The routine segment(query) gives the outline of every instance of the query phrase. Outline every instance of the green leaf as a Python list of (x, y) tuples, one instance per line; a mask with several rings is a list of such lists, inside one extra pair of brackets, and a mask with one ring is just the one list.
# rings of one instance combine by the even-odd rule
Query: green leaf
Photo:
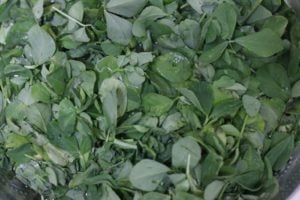
[(68, 185), (71, 189), (72, 188), (76, 187), (80, 185), (92, 174), (93, 170), (95, 170), (96, 166), (92, 164), (92, 165), (89, 166), (84, 172), (80, 172), (73, 176), (73, 177), (70, 181)]
[(87, 71), (80, 73), (79, 77), (77, 78), (79, 78), (81, 82), (81, 86), (88, 96), (92, 96), (94, 93), (94, 88), (96, 81), (97, 77), (96, 79), (96, 74), (92, 71)]
[(65, 81), (67, 77), (65, 68), (59, 67), (53, 71), (46, 76), (48, 82), (52, 87), (54, 90), (58, 95), (62, 95), (64, 93), (65, 87)]
[(200, 24), (194, 20), (186, 19), (179, 24), (179, 31), (181, 35), (181, 37), (187, 46), (191, 47), (189, 48), (198, 49), (200, 46), (200, 41), (198, 38), (201, 32), (200, 29)]
[(46, 171), (48, 176), (49, 182), (56, 186), (58, 185), (57, 177), (56, 173), (53, 168), (48, 167), (44, 170)]
[(144, 191), (154, 191), (158, 186), (162, 180), (166, 175), (166, 174), (170, 169), (164, 165), (158, 162), (151, 160), (147, 159), (143, 159), (145, 160), (142, 160), (134, 166), (130, 174), (129, 178), (131, 183), (134, 187)]
[(279, 16), (274, 16), (267, 18), (263, 26), (263, 28), (268, 28), (272, 30), (277, 33), (280, 37), (283, 35), (286, 30), (286, 28), (288, 24), (288, 19), (282, 16), (278, 15)]
[(111, 56), (107, 56), (98, 61), (98, 62), (95, 67), (97, 72), (98, 72), (98, 76), (100, 80), (99, 79), (100, 84), (104, 79), (110, 78), (114, 73), (114, 71), (118, 71), (119, 66), (118, 65), (116, 57)]
[(261, 104), (259, 100), (258, 100), (254, 97), (248, 95), (244, 95), (242, 101), (243, 101), (243, 105), (247, 113), (250, 117), (253, 117), (258, 114), (259, 110), (260, 110)]
[(142, 104), (145, 111), (149, 114), (153, 116), (160, 116), (168, 112), (173, 105), (173, 101), (167, 97), (165, 96), (154, 93), (149, 93), (144, 96), (143, 95), (143, 100)]
[(240, 132), (236, 127), (231, 124), (224, 124), (226, 125), (222, 125), (221, 127), (224, 132), (228, 135), (232, 135), (233, 136), (238, 137), (240, 136)]
[(127, 20), (105, 11), (104, 12), (107, 24), (107, 32), (108, 38), (112, 40), (112, 41), (120, 44), (125, 45), (129, 44), (132, 38), (132, 23)]
[(28, 108), (23, 102), (19, 101), (15, 101), (11, 103), (5, 108), (5, 113), (6, 119), (11, 120), (20, 120), (20, 121), (24, 119), (26, 115), (26, 112)]
[(283, 101), (279, 99), (272, 99), (270, 100), (263, 100), (261, 108), (260, 113), (266, 122), (265, 132), (269, 132), (277, 127), (280, 119), (280, 117), (283, 113), (285, 109), (285, 105)]
[(65, 194), (66, 196), (67, 197), (73, 200), (84, 200), (84, 193), (83, 191), (75, 190), (70, 190)]
[(2, 22), (7, 20), (9, 17), (9, 12), (12, 6), (18, 2), (16, 0), (10, 1), (8, 2), (7, 0), (3, 0), (2, 2), (1, 0), (0, 7), (1, 14), (0, 16), (0, 20), (1, 24)]
[(58, 123), (60, 127), (65, 133), (69, 135), (73, 133), (75, 129), (76, 119), (76, 110), (71, 101), (65, 99), (61, 101), (59, 105), (58, 118)]
[(121, 54), (123, 47), (122, 45), (110, 42), (111, 41), (107, 40), (101, 43), (101, 48), (103, 51), (105, 55), (112, 56), (117, 56)]
[(188, 79), (192, 74), (191, 64), (189, 60), (187, 58), (180, 54), (176, 53), (168, 53), (157, 57), (151, 66), (153, 69), (163, 77), (171, 82), (175, 83), (182, 82)]
[(99, 90), (99, 94), (101, 95), (102, 108), (105, 115), (110, 124), (111, 128), (115, 128), (117, 124), (117, 118), (121, 116), (125, 113), (127, 105), (127, 91), (125, 85), (120, 81), (114, 78), (108, 78), (110, 79), (105, 79), (102, 83)]
[[(76, 3), (72, 5), (68, 12), (68, 15), (75, 19), (79, 21), (82, 21), (84, 13), (84, 9), (82, 1), (77, 1)], [(68, 23), (67, 27), (69, 31), (74, 31), (78, 26), (73, 20), (69, 20)]]
[(256, 188), (259, 183), (259, 182), (264, 174), (264, 164), (262, 160), (261, 155), (251, 146), (247, 146), (247, 149), (243, 156), (242, 155), (236, 166), (237, 174), (234, 178), (233, 176), (233, 181), (237, 182), (239, 184), (244, 188), (249, 189), (256, 189)]
[[(286, 164), (288, 160), (289, 160), (294, 148), (294, 136), (292, 135), (285, 135), (282, 133), (275, 133), (273, 136), (275, 139), (272, 139), (273, 143), (275, 143), (271, 148), (266, 154), (266, 156), (269, 160), (274, 170), (279, 170), (283, 168)], [(282, 134), (282, 136), (278, 137), (281, 139), (278, 141), (276, 141), (276, 135)]]
[(249, 24), (257, 22), (268, 18), (272, 16), (272, 13), (267, 9), (263, 6), (261, 5), (260, 4), (249, 18), (247, 21), (248, 24), (249, 22)]
[(235, 39), (235, 42), (242, 46), (246, 49), (260, 57), (269, 57), (274, 55), (274, 54), (278, 53), (283, 50), (283, 43), (279, 36), (273, 31), (269, 29), (264, 29), (260, 31), (252, 34)]
[(187, 3), (195, 10), (200, 14), (201, 14), (203, 13), (202, 8), (204, 1), (202, 0), (187, 0)]
[(145, 79), (144, 71), (139, 68), (127, 67), (126, 70), (127, 77), (129, 82), (131, 83), (129, 84), (137, 88), (140, 88), (143, 83), (144, 83)]
[(116, 193), (109, 185), (105, 184), (103, 184), (102, 189), (103, 194), (102, 195), (100, 199), (106, 200), (104, 199), (106, 199), (109, 200), (107, 199), (112, 200), (121, 200), (119, 196)]
[(14, 148), (14, 149), (19, 147), (25, 144), (29, 143), (29, 142), (28, 138), (17, 134), (10, 134), (6, 139), (5, 143), (5, 147), (10, 149), (13, 148)]
[(186, 168), (187, 166), (187, 162), (189, 155), (190, 157), (190, 167), (193, 168), (197, 165), (201, 158), (201, 149), (197, 142), (190, 137), (180, 138), (173, 146), (172, 149), (172, 165), (175, 167)]
[(31, 105), (36, 102), (36, 101), (31, 94), (31, 88), (27, 87), (26, 87), (22, 89), (18, 95), (17, 98), (18, 99), (26, 105)]
[(184, 107), (180, 109), (181, 112), (184, 119), (186, 123), (186, 124), (190, 126), (192, 130), (196, 130), (202, 127), (201, 123), (200, 122), (199, 117), (197, 116), (195, 111), (193, 107), (188, 106), (184, 106)]
[(49, 142), (47, 138), (42, 135), (37, 135), (37, 143), (44, 149), (47, 154), (49, 159), (55, 164), (59, 165), (60, 166), (65, 166), (70, 163), (74, 161), (75, 158), (68, 152), (55, 146)]
[(300, 97), (300, 80), (298, 81), (293, 85), (291, 93), (293, 94), (291, 94), (293, 98), (295, 98)]
[(61, 130), (59, 125), (57, 121), (52, 121), (48, 123), (47, 130), (47, 138), (48, 138), (50, 143), (57, 147), (62, 149), (70, 153), (74, 156), (78, 157), (78, 143), (76, 137), (70, 137), (70, 134), (66, 134), (63, 130)]
[(215, 41), (220, 34), (222, 29), (221, 28), (220, 24), (218, 20), (213, 19), (212, 21), (211, 19), (211, 22), (207, 24), (208, 30), (207, 28), (207, 32), (205, 38), (206, 43), (210, 43)]
[(292, 100), (290, 104), (289, 103), (286, 111), (286, 112), (290, 114), (300, 114), (300, 100), (298, 99), (293, 99), (295, 100)]
[(148, 193), (147, 193), (143, 196), (141, 200), (171, 200), (171, 197), (168, 195), (163, 194), (155, 192), (150, 192)]
[(205, 189), (204, 194), (204, 200), (213, 200), (217, 199), (219, 195), (222, 190), (222, 189), (225, 184), (223, 181), (219, 181), (218, 180), (214, 181), (208, 185)]
[(164, 11), (157, 7), (153, 6), (149, 6), (145, 8), (134, 23), (132, 28), (132, 32), (134, 36), (138, 37), (142, 37), (146, 35), (146, 30), (149, 25), (156, 20), (163, 17), (167, 16), (167, 15)]
[(110, 0), (106, 6), (107, 10), (110, 12), (127, 17), (132, 17), (139, 13), (147, 3), (147, 0), (125, 0), (121, 1), (117, 0)]
[(199, 111), (204, 112), (204, 111), (201, 105), (199, 100), (193, 91), (189, 90), (185, 88), (182, 88), (178, 89), (181, 94), (185, 96), (183, 97), (186, 97), (188, 101), (190, 101)]
[(169, 133), (177, 130), (184, 126), (184, 123), (183, 123), (181, 114), (178, 112), (175, 113), (170, 115), (164, 120), (164, 121), (162, 125), (162, 128), (165, 129), (167, 133)]
[(43, 171), (40, 166), (37, 162), (32, 161), (30, 162), (26, 162), (22, 163), (16, 167), (16, 177), (20, 180), (27, 183), (33, 188), (38, 191), (44, 191), (48, 189), (49, 185), (49, 183), (43, 178), (45, 173), (43, 173)]
[(209, 115), (212, 109), (213, 105), (214, 97), (212, 89), (210, 84), (206, 82), (201, 81), (201, 82), (196, 84), (194, 83), (191, 89), (193, 90), (199, 101), (203, 109), (203, 112), (207, 115)]
[(55, 53), (56, 47), (55, 43), (51, 36), (39, 26), (38, 25), (34, 25), (28, 32), (28, 41), (29, 45), (25, 47), (25, 51), (26, 55), (28, 58), (32, 58), (34, 62), (36, 65), (40, 65), (48, 61), (53, 55)]
[(190, 186), (189, 182), (187, 178), (186, 174), (180, 173), (176, 174), (172, 174), (168, 176), (172, 182), (175, 186), (175, 190), (178, 191), (188, 191)]
[(0, 28), (0, 44), (6, 44), (6, 38), (9, 32), (12, 27), (12, 25), (10, 26), (4, 26), (4, 24), (2, 24)]
[(27, 112), (26, 114), (28, 122), (37, 127), (44, 132), (48, 131), (47, 130), (47, 125), (49, 121), (51, 118), (51, 109), (49, 105), (37, 103), (35, 104), (33, 104), (27, 108)]
[(175, 196), (172, 198), (175, 200), (184, 200), (182, 199), (187, 200), (199, 200), (199, 197), (192, 194), (180, 191), (176, 191)]
[(40, 19), (42, 17), (44, 10), (43, 8), (44, 4), (44, 0), (37, 0), (32, 9), (34, 15), (36, 19)]
[[(282, 0), (58, 0), (0, 0), (0, 168), (11, 169), (26, 186), (50, 199), (155, 200), (273, 199), (279, 189), (276, 173), (284, 169), (299, 140), (298, 136), (300, 107), (300, 25), (292, 10), (288, 10)], [(3, 188), (11, 188), (9, 182), (1, 171)], [(10, 199), (4, 196), (0, 187), (0, 199)], [(20, 195), (28, 200), (27, 191)], [(5, 195), (11, 190), (5, 190)]]
[(200, 62), (204, 64), (209, 64), (216, 61), (220, 58), (227, 47), (228, 46), (228, 42), (226, 41), (214, 46), (214, 47), (204, 51), (199, 58)]
[(50, 103), (51, 97), (51, 95), (48, 90), (43, 84), (39, 83), (36, 84), (31, 87), (31, 94), (32, 96), (35, 100), (40, 101), (44, 103)]
[(217, 8), (214, 12), (213, 14), (217, 19), (220, 23), (222, 31), (221, 32), (222, 39), (231, 39), (235, 30), (236, 25), (237, 21), (237, 14), (235, 8), (232, 4), (226, 3), (220, 3)]
[(215, 179), (219, 172), (221, 167), (223, 166), (223, 158), (220, 156), (214, 153), (209, 153), (204, 160), (201, 167), (201, 183), (202, 181), (203, 185), (207, 185), (213, 181)]
[(266, 66), (265, 66), (257, 71), (257, 78), (260, 84), (259, 87), (267, 96), (277, 98), (284, 100), (288, 99), (290, 95), (290, 89), (289, 78), (288, 78), (286, 70), (279, 64), (270, 64)]
[(4, 114), (5, 101), (3, 95), (3, 94), (0, 90), (0, 114), (1, 112), (0, 117), (0, 122), (2, 119), (2, 117)]
[(77, 30), (73, 33), (73, 35), (74, 39), (78, 42), (89, 42), (90, 40), (89, 36), (87, 35), (86, 30), (85, 28), (81, 28)]
[[(28, 32), (32, 26), (36, 25), (36, 21), (31, 9), (23, 9), (15, 7), (14, 6), (15, 12), (19, 13), (15, 17), (15, 21), (10, 28), (5, 41), (7, 47), (11, 48), (17, 45), (21, 42), (23, 43), (27, 39)], [(10, 1), (12, 4), (7, 7), (6, 11), (9, 11), (3, 13), (9, 13), (9, 15), (13, 15), (12, 14), (10, 9), (12, 9), (10, 6), (15, 3), (14, 2), (15, 1)], [(7, 23), (2, 23), (3, 26)], [(9, 19), (4, 20), (8, 22)]]
[(12, 149), (7, 152), (7, 156), (14, 162), (16, 166), (19, 166), (20, 164), (29, 162), (31, 159), (25, 155), (33, 156), (35, 153), (32, 148), (32, 145), (28, 144), (25, 144), (17, 148)]
[(241, 105), (241, 102), (237, 100), (231, 99), (227, 99), (229, 100), (224, 100), (215, 105), (215, 106), (212, 112), (211, 117), (214, 118), (218, 118), (228, 116), (234, 116), (239, 109)]

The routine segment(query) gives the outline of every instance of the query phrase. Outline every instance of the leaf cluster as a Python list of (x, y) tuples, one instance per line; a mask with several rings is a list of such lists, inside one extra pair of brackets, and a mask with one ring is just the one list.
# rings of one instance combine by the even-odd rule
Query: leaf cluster
[(161, 200), (270, 199), (278, 192), (278, 181), (274, 174), (284, 168), (294, 149), (299, 144), (300, 86), (300, 25), (292, 11), (287, 8), (283, 1), (273, 0), (108, 0), (1, 0), (0, 5), (0, 166), (14, 171), (20, 180), (47, 199), (102, 200)]

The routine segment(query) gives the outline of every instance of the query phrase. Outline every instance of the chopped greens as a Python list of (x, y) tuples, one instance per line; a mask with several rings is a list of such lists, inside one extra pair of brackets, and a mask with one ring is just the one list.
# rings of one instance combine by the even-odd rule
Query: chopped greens
[(300, 115), (300, 23), (294, 13), (280, 0), (59, 0), (0, 0), (0, 167), (14, 171), (17, 178), (41, 195), (44, 199), (101, 200), (197, 200), (233, 199), (270, 200), (278, 193), (277, 173), (284, 169), (295, 147), (299, 145)]

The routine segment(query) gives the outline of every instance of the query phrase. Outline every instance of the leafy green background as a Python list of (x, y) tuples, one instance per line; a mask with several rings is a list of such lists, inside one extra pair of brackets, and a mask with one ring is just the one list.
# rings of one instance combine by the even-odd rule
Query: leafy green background
[(299, 145), (300, 85), (300, 24), (293, 12), (280, 0), (78, 0), (1, 0), (0, 8), (0, 167), (14, 171), (20, 180), (47, 199), (102, 200), (158, 200), (271, 199), (278, 192), (278, 184), (275, 174), (284, 169), (295, 147)]

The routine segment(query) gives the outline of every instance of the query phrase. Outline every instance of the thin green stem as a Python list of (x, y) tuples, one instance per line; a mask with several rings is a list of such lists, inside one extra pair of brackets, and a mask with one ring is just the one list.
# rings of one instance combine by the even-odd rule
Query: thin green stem
[(136, 150), (137, 149), (137, 145), (136, 144), (132, 144), (124, 142), (118, 139), (114, 139), (114, 144), (119, 146), (120, 147), (124, 149), (132, 149)]
[(183, 4), (181, 7), (180, 5), (180, 9), (184, 9), (186, 7), (190, 5), (187, 3)]
[(187, 160), (186, 173), (187, 179), (190, 185), (191, 189), (194, 193), (201, 194), (202, 192), (203, 191), (199, 190), (195, 184), (195, 182), (191, 175), (190, 168), (190, 164), (191, 156), (189, 153)]
[(57, 12), (61, 15), (74, 22), (83, 27), (92, 27), (92, 25), (90, 24), (84, 24), (79, 21), (78, 20), (63, 12), (54, 6), (53, 5), (52, 9)]
[(202, 21), (203, 21), (207, 14), (205, 12), (201, 17), (199, 21), (200, 24)]
[(240, 133), (238, 140), (236, 144), (232, 150), (231, 152), (235, 151), (239, 146), (242, 138), (243, 138), (243, 137), (245, 130), (248, 119), (248, 115), (246, 115), (246, 117), (244, 119), (242, 127)]
[(242, 138), (244, 134), (246, 125), (248, 120), (248, 115), (246, 115), (246, 116), (243, 123), (240, 133), (240, 138)]
[(215, 153), (214, 149), (211, 148), (204, 143), (201, 139), (197, 138), (196, 141), (202, 146), (209, 152), (211, 152)]

